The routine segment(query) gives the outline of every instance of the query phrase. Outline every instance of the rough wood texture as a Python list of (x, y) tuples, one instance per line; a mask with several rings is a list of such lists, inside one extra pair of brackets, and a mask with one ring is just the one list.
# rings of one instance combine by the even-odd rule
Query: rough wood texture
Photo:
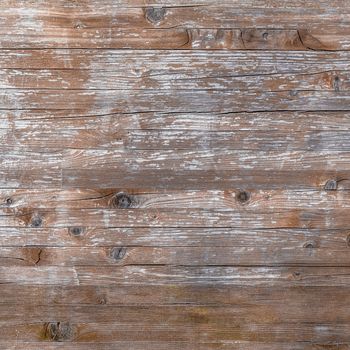
[(12, 350), (341, 350), (350, 349), (350, 45), (350, 2), (346, 0), (43, 0), (2, 0), (0, 4), (0, 350)]

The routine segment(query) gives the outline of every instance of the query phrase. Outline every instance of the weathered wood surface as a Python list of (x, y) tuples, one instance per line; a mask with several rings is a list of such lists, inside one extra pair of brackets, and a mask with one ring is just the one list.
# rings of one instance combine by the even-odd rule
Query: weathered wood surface
[(2, 0), (0, 6), (0, 350), (109, 350), (122, 348), (133, 350), (350, 350), (350, 214), (350, 4), (348, 0), (225, 0), (218, 2), (210, 0)]
[(1, 5), (3, 27), (0, 27), (0, 42), (4, 48), (44, 48), (48, 47), (77, 48), (96, 48), (191, 49), (263, 49), (306, 50), (348, 50), (350, 46), (348, 21), (350, 12), (347, 1), (338, 1), (334, 11), (332, 5), (324, 2), (315, 4), (311, 1), (292, 1), (292, 5), (286, 7), (284, 2), (260, 1), (255, 3), (251, 1), (242, 6), (242, 1), (229, 1), (217, 3), (212, 1), (185, 2), (177, 1), (162, 2), (126, 1), (81, 1), (70, 3), (66, 1), (60, 1), (54, 4), (41, 1), (31, 1), (27, 2), (6, 0)]

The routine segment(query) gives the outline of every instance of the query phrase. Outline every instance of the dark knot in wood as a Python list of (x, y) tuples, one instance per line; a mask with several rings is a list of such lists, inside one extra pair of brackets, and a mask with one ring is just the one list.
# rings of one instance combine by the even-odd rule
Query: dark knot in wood
[(333, 86), (335, 91), (338, 92), (340, 91), (340, 80), (339, 76), (335, 76), (334, 79)]
[(32, 217), (30, 224), (31, 227), (41, 227), (43, 223), (43, 219), (38, 215), (36, 215)]
[(250, 193), (246, 191), (239, 191), (236, 195), (236, 197), (237, 201), (243, 204), (244, 203), (248, 202), (250, 198)]
[(301, 280), (301, 273), (299, 271), (295, 271), (294, 273), (293, 271), (292, 277), (293, 275), (293, 279), (297, 280)]
[(13, 203), (13, 199), (9, 197), (5, 199), (5, 202), (7, 206), (11, 206)]
[(329, 180), (328, 180), (325, 185), (324, 188), (327, 191), (333, 191), (337, 190), (337, 181), (333, 179)]
[(59, 342), (68, 341), (72, 340), (74, 335), (74, 331), (70, 324), (66, 322), (50, 322), (45, 324), (44, 329), (44, 335), (45, 339), (46, 339)]
[(160, 22), (164, 19), (166, 13), (166, 9), (161, 7), (147, 7), (145, 11), (145, 16), (148, 21), (154, 24), (156, 24)]
[(130, 207), (132, 203), (130, 196), (125, 193), (119, 193), (115, 195), (112, 200), (112, 206), (115, 208), (125, 209)]
[(347, 237), (346, 242), (347, 246), (350, 247), (350, 233)]
[(114, 247), (111, 251), (110, 255), (114, 260), (119, 261), (123, 259), (125, 257), (127, 250), (125, 247)]
[(79, 236), (83, 234), (84, 232), (84, 228), (82, 227), (70, 227), (69, 229), (69, 233), (73, 236)]
[(312, 249), (317, 247), (317, 245), (315, 241), (310, 241), (306, 242), (303, 246), (305, 248)]

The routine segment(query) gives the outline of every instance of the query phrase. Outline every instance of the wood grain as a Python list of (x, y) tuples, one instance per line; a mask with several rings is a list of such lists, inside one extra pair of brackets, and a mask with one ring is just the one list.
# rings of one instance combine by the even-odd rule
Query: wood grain
[(0, 2), (0, 350), (117, 350), (350, 350), (349, 288), (350, 284), (350, 54), (350, 4), (348, 0), (224, 0), (217, 2), (210, 0), (4, 0)]
[[(213, 2), (201, 4), (189, 2), (186, 6), (180, 2), (161, 2), (156, 6), (126, 8), (122, 6), (144, 6), (148, 3), (138, 1), (134, 4), (127, 1), (121, 3), (88, 1), (76, 2), (72, 5), (66, 2), (54, 4), (37, 3), (15, 4), (9, 0), (2, 5), (2, 22), (8, 26), (0, 28), (0, 37), (2, 46), (8, 48), (59, 47), (68, 48), (108, 48), (177, 49), (181, 48), (200, 49), (239, 49), (332, 50), (349, 50), (347, 21), (349, 16), (349, 4), (342, 2), (335, 9), (313, 5), (309, 3), (304, 11), (299, 11), (300, 1), (293, 1), (295, 4), (286, 8), (281, 2), (263, 1), (259, 4), (241, 6), (242, 1), (232, 3), (228, 6), (214, 6)], [(163, 4), (171, 7), (158, 7)], [(106, 14), (106, 6), (110, 11)]]

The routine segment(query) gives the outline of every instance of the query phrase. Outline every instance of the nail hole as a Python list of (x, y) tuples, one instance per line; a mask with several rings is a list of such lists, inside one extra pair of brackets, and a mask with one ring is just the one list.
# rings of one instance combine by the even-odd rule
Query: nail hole
[(5, 202), (7, 206), (8, 205), (9, 206), (13, 204), (13, 202), (12, 198), (8, 197), (10, 198), (6, 198)]
[(74, 236), (79, 236), (84, 232), (84, 228), (80, 227), (70, 227), (69, 229), (69, 233)]
[(263, 39), (266, 40), (267, 40), (268, 37), (268, 33), (266, 32), (265, 31), (262, 35)]
[(161, 7), (150, 7), (145, 9), (145, 16), (148, 21), (154, 24), (156, 24), (160, 22), (164, 19), (166, 13), (166, 9)]
[(119, 260), (123, 259), (125, 257), (127, 249), (124, 247), (116, 247), (111, 250), (111, 256), (113, 259), (118, 261)]
[(244, 203), (248, 201), (249, 201), (250, 197), (250, 196), (249, 192), (245, 191), (240, 191), (236, 194), (236, 198), (240, 203)]
[(132, 203), (130, 196), (125, 193), (119, 193), (113, 198), (112, 203), (113, 207), (118, 208), (125, 209), (130, 207)]
[(337, 181), (335, 179), (331, 179), (327, 181), (324, 187), (324, 190), (329, 191), (333, 191), (337, 190)]

